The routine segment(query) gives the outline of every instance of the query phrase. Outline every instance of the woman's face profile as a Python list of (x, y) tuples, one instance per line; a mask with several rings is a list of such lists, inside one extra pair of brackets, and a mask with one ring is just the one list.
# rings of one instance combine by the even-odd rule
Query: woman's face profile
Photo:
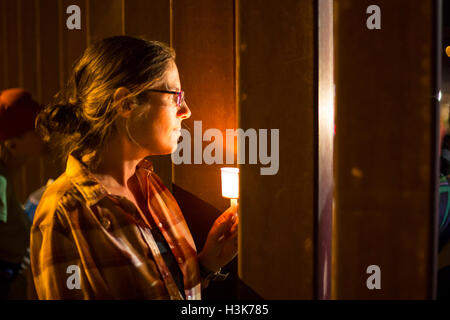
[[(146, 151), (150, 155), (158, 155), (169, 154), (175, 151), (177, 146), (177, 141), (181, 134), (181, 124), (182, 120), (189, 118), (191, 113), (185, 101), (180, 107), (176, 104), (177, 96), (173, 94), (149, 91), (148, 94), (149, 99), (144, 103), (133, 110), (130, 119), (129, 129), (132, 136)], [(162, 80), (154, 89), (161, 90), (176, 91), (180, 91), (181, 87), (179, 75), (177, 67), (174, 62), (170, 62)]]

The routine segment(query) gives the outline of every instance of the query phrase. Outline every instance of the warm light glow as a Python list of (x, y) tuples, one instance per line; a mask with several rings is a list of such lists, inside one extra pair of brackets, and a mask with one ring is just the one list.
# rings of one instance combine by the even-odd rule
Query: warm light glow
[(445, 51), (446, 51), (447, 56), (450, 57), (450, 46), (447, 46)]
[(236, 199), (239, 197), (239, 168), (226, 167), (221, 169), (222, 192), (222, 196), (225, 198)]

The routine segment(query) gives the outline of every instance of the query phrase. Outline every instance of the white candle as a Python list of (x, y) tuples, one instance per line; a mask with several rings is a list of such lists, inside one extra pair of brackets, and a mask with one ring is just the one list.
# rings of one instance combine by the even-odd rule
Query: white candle
[(225, 167), (221, 169), (222, 192), (222, 196), (225, 198), (230, 198), (230, 206), (237, 205), (237, 200), (239, 197), (239, 169), (232, 167)]

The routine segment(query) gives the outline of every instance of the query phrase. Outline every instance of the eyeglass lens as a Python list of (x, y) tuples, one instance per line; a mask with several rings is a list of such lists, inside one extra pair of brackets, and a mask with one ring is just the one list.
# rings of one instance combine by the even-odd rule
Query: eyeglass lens
[(178, 93), (177, 96), (177, 105), (180, 106), (183, 104), (184, 100), (184, 91), (182, 91)]

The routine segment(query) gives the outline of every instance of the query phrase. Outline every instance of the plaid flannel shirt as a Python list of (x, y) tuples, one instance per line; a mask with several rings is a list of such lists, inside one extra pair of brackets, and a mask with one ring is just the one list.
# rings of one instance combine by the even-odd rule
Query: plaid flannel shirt
[[(183, 274), (184, 292), (187, 300), (201, 299), (201, 281), (195, 244), (177, 202), (155, 173), (151, 162), (143, 159), (136, 167), (136, 171), (129, 184), (130, 189), (136, 197), (140, 210), (130, 201), (125, 198), (109, 194), (99, 182), (80, 161), (69, 155), (65, 172), (46, 190), (37, 209), (32, 227), (30, 244), (31, 265), (36, 292), (39, 299), (184, 299), (181, 294), (156, 244), (151, 232), (151, 226), (159, 228), (173, 253)], [(76, 288), (79, 279), (80, 289)]]

